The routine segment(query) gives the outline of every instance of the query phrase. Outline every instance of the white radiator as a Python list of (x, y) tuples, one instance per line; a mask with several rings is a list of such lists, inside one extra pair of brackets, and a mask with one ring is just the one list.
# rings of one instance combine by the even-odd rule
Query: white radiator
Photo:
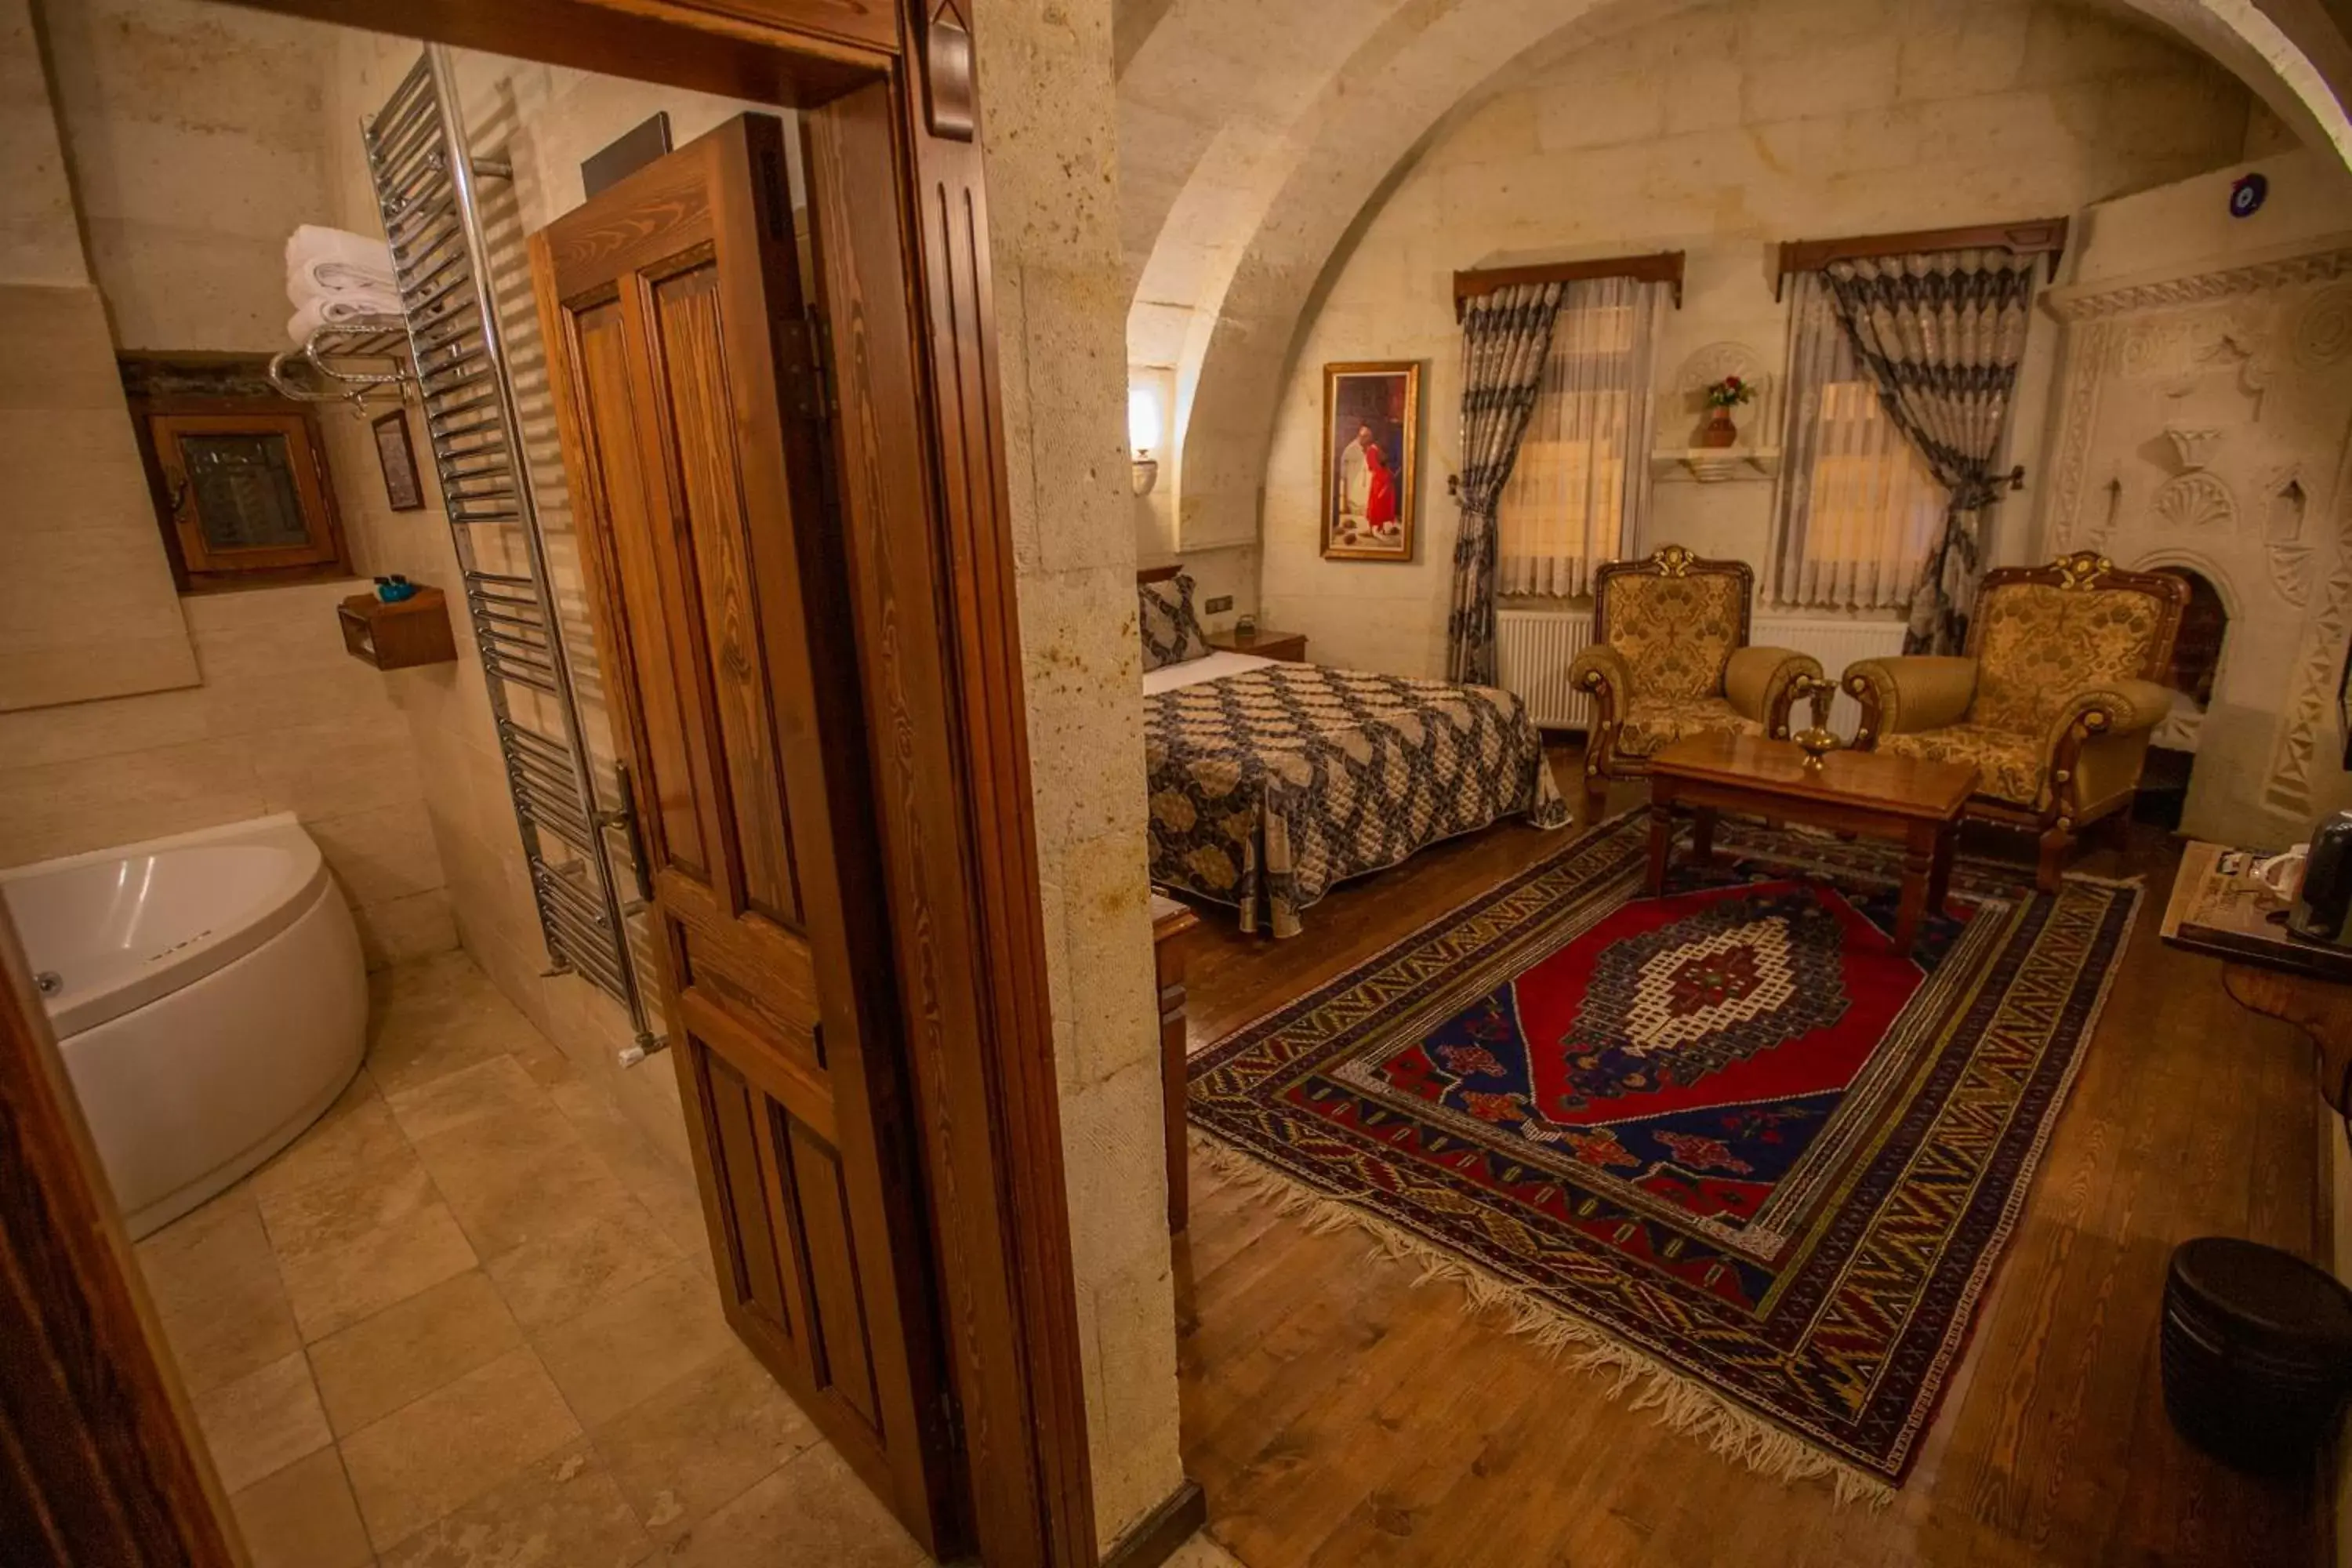
[(1531, 718), (1540, 728), (1585, 730), (1591, 722), (1591, 699), (1572, 689), (1568, 678), (1570, 664), (1591, 641), (1591, 616), (1588, 610), (1498, 610), (1496, 654), (1498, 683), (1525, 701)]
[[(1832, 681), (1839, 680), (1849, 665), (1864, 659), (1901, 654), (1906, 626), (1901, 621), (1863, 620), (1832, 616), (1793, 616), (1767, 615), (1756, 618), (1750, 635), (1753, 645), (1787, 647), (1816, 658)], [(1841, 690), (1832, 704), (1827, 727), (1849, 740), (1859, 723), (1860, 710), (1854, 700)], [(1809, 710), (1801, 705), (1793, 716), (1798, 724), (1809, 721)]]
[[(1502, 610), (1497, 613), (1498, 683), (1525, 700), (1535, 721), (1544, 729), (1586, 729), (1591, 720), (1591, 700), (1570, 688), (1568, 668), (1591, 639), (1591, 616), (1583, 610)], [(1823, 616), (1765, 616), (1755, 620), (1750, 639), (1758, 645), (1782, 647), (1814, 656), (1833, 681), (1856, 660), (1901, 653), (1904, 629), (1901, 622)], [(1860, 718), (1857, 703), (1841, 691), (1832, 706), (1830, 728), (1850, 738)], [(1809, 715), (1801, 708), (1796, 715), (1801, 723)]]

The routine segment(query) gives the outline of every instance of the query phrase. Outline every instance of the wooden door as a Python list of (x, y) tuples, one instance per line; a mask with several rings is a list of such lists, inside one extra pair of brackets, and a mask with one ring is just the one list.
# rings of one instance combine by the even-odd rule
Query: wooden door
[(187, 574), (199, 580), (242, 573), (346, 565), (331, 497), (308, 416), (299, 412), (156, 413), (148, 419), (150, 437), (163, 485), (169, 522)]
[(572, 493), (593, 578), (599, 644), (637, 785), (671, 1034), (727, 1313), (740, 1333), (936, 1556), (961, 1546), (950, 1431), (894, 989), (843, 542), (821, 472), (823, 390), (807, 350), (781, 123), (748, 114), (634, 174), (533, 237), (531, 258)]

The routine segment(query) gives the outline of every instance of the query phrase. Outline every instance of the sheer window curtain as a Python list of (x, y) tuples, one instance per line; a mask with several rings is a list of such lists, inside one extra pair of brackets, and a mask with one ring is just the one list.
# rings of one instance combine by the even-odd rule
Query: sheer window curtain
[(1648, 507), (1654, 408), (1651, 373), (1668, 286), (1626, 279), (1600, 279), (1566, 285), (1541, 374), (1538, 401), (1496, 509), (1498, 589), (1501, 594), (1570, 596), (1589, 593), (1594, 568), (1630, 552)]
[(1857, 358), (1820, 274), (1793, 276), (1790, 362), (1787, 378), (1783, 468), (1775, 521), (1774, 603), (1790, 607), (1867, 611), (1905, 609), (1910, 604), (1923, 565), (1942, 527), (1949, 498), (1911, 441), (1885, 412), (1875, 384)]

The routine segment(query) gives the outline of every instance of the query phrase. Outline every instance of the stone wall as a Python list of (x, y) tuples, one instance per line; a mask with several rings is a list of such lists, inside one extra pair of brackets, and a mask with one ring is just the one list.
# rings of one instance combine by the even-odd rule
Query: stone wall
[[(1440, 671), (1454, 517), (1443, 479), (1455, 465), (1459, 342), (1448, 282), (1455, 268), (1664, 249), (1686, 251), (1686, 299), (1667, 321), (1656, 371), (1663, 387), (1694, 352), (1725, 341), (1748, 344), (1776, 374), (1786, 354), (1786, 310), (1772, 300), (1772, 247), (1780, 240), (2074, 214), (2086, 203), (2234, 161), (2246, 142), (2251, 100), (2219, 68), (2154, 31), (2069, 5), (1997, 0), (1952, 9), (1790, 0), (1737, 0), (1599, 37), (1579, 37), (1531, 58), (1461, 110), (1358, 227), (1295, 352), (1276, 416), (1265, 482), (1262, 601), (1266, 620), (1310, 635), (1318, 658), (1419, 675)], [(1321, 363), (1359, 359), (1418, 359), (1427, 363), (1420, 549), (1410, 566), (1323, 562), (1318, 536)], [(1764, 562), (1772, 487), (1761, 479), (1709, 485), (1661, 476), (1646, 542), (1679, 542), (1706, 552)], [(2036, 483), (2055, 334), (2045, 321), (2034, 335), (2012, 429), (2011, 456)], [(2033, 554), (2028, 495), (2007, 500), (1996, 524), (1996, 555)], [(1691, 415), (1662, 415), (1660, 445), (1684, 445)]]
[[(283, 344), (282, 241), (293, 224), (329, 217), (320, 95), (327, 29), (191, 0), (47, 0), (43, 6), (64, 154), (97, 288), (69, 311), (50, 304), (39, 324), (6, 331), (14, 371), (47, 389), (79, 387), (81, 434), (45, 416), (40, 444), (8, 461), (18, 522), (67, 518), (78, 559), (66, 581), (11, 569), (4, 593), (27, 595), (107, 642), (136, 641), (139, 626), (163, 615), (186, 671), (173, 689), (0, 714), (0, 864), (10, 864), (292, 810), (311, 832), (355, 911), (372, 965), (449, 948), (456, 939), (416, 769), (383, 677), (343, 652), (333, 604), (360, 584), (345, 582), (175, 598), (114, 368), (114, 349), (269, 351)], [(382, 489), (373, 453), (362, 445), (331, 464), (338, 496), (347, 505)], [(127, 583), (154, 587), (162, 610), (119, 603)], [(96, 551), (116, 538), (123, 557), (110, 566)], [(30, 616), (12, 602), (4, 619), (16, 632)], [(58, 217), (70, 235), (78, 211), (68, 204)], [(23, 419), (29, 399), (10, 396), (12, 416)]]
[(10, 176), (0, 198), (0, 340), (10, 351), (0, 373), (0, 471), (9, 479), (9, 505), (0, 512), (0, 712), (190, 686), (197, 675), (114, 366), (104, 301), (94, 288), (77, 217), (57, 100), (27, 0), (0, 3), (0, 123)]
[(1006, 437), (1047, 943), (1099, 1536), (1108, 1544), (1180, 1485), (1173, 1295), (1166, 1221), (1160, 1088), (1147, 897), (1139, 647), (1134, 627), (1136, 535), (1124, 425), (1124, 281), (1118, 248), (1109, 0), (1066, 0), (1046, 8), (988, 0), (976, 18)]

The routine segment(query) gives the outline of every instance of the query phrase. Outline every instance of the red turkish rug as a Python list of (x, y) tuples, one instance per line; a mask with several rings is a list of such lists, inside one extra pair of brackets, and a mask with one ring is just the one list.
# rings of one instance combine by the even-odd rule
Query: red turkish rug
[(1209, 1047), (1192, 1061), (1190, 1115), (1217, 1152), (1325, 1220), (1355, 1222), (1469, 1285), (1474, 1301), (1508, 1305), (1519, 1329), (1647, 1379), (1640, 1402), (1758, 1468), (1784, 1477), (1829, 1476), (1842, 1497), (1885, 1498), (1902, 1481), (1958, 1355), (2126, 946), (2139, 888), (2078, 877), (2044, 897), (2020, 868), (1964, 859), (1955, 870), (1949, 916), (1930, 918), (1909, 960), (1891, 949), (1900, 860), (1871, 845), (1726, 824), (1713, 867), (1676, 863), (1664, 898), (1639, 896), (1645, 826), (1638, 816), (1605, 826), (1341, 976)]

